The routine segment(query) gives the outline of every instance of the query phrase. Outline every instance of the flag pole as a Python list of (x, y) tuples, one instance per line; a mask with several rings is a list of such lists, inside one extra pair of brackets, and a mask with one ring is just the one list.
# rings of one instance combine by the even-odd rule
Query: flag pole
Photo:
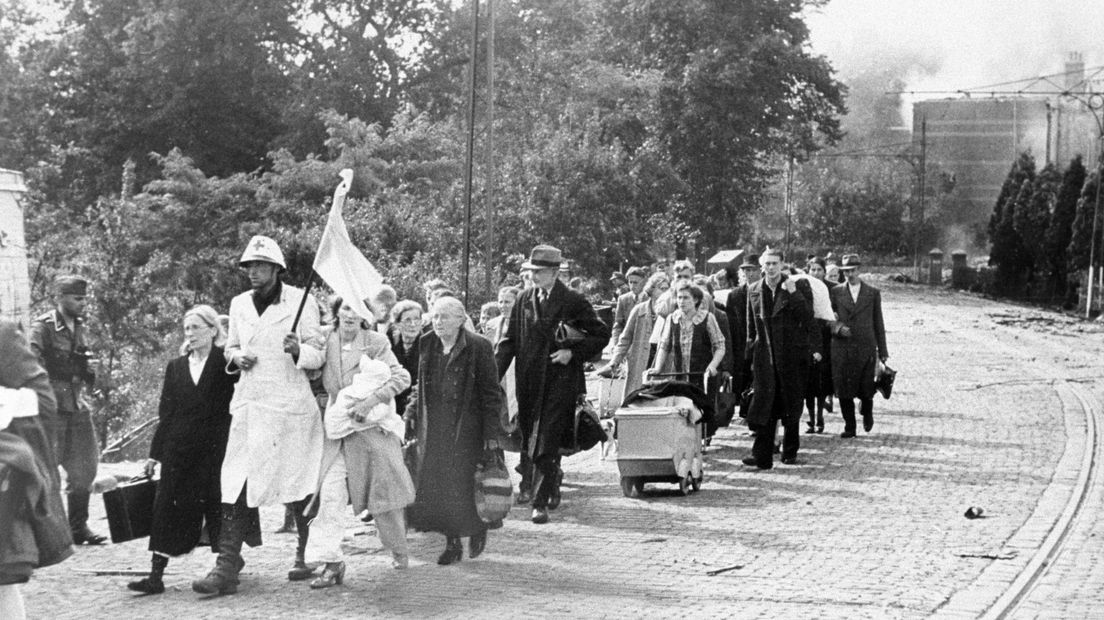
[(302, 298), (292, 324), (291, 332), (295, 332), (299, 322), (307, 300), (310, 295), (310, 291), (314, 281), (314, 272), (312, 268), (305, 286)]
[[(339, 174), (342, 180), (335, 190), (332, 201), (331, 208), (339, 202), (343, 203), (349, 189), (353, 175), (353, 171), (347, 168), (342, 170)], [(299, 305), (290, 331), (295, 333), (315, 279), (315, 271), (312, 266), (307, 282), (304, 287), (303, 295)]]

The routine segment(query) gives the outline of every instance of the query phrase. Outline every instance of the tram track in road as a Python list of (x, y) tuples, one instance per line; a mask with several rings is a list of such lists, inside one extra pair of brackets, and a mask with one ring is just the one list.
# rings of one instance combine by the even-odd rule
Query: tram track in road
[[(1086, 385), (1057, 375), (1065, 367), (1057, 361), (1068, 361), (1072, 354), (1067, 343), (1057, 343), (1043, 334), (1014, 327), (994, 326), (994, 331), (986, 330), (968, 334), (965, 339), (980, 347), (1005, 349), (1011, 366), (1023, 368), (1024, 374), (1017, 382), (1048, 382), (1066, 409), (1067, 450), (1076, 450), (1080, 443), (1080, 454), (1064, 454), (1055, 471), (1052, 486), (1061, 487), (1064, 479), (1074, 478), (1069, 468), (1076, 468), (1075, 480), (1066, 492), (1060, 513), (1054, 516), (1054, 498), (1048, 504), (1041, 500), (1035, 510), (1009, 542), (1017, 541), (1016, 548), (1022, 549), (1032, 530), (1043, 529), (1046, 533), (1027, 557), (1020, 560), (1018, 570), (1011, 576), (1006, 565), (996, 560), (971, 584), (953, 595), (935, 612), (936, 616), (974, 617), (990, 620), (1021, 617), (1023, 613), (1032, 614), (1025, 607), (1033, 600), (1032, 596), (1054, 568), (1056, 562), (1076, 539), (1074, 533), (1084, 519), (1094, 517), (1086, 511), (1093, 489), (1101, 483), (1102, 445), (1101, 433), (1104, 428), (1104, 407), (1093, 391), (1093, 383)], [(1069, 423), (1071, 418), (1084, 420), (1083, 436)], [(979, 385), (975, 388), (999, 389), (995, 384)]]
[(1066, 381), (1054, 383), (1056, 390), (1060, 387), (1069, 391), (1079, 403), (1085, 415), (1086, 425), (1086, 441), (1077, 482), (1064, 510), (1039, 549), (1033, 555), (1019, 575), (981, 617), (985, 620), (998, 620), (1015, 617), (1022, 603), (1028, 599), (1037, 586), (1049, 572), (1055, 561), (1069, 543), (1071, 534), (1082, 516), (1091, 489), (1100, 482), (1100, 449), (1101, 407), (1096, 398), (1083, 387)]

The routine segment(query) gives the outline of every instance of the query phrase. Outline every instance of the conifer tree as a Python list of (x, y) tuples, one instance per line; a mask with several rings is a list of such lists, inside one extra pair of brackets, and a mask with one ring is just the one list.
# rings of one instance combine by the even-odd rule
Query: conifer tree
[(1049, 272), (1051, 294), (1056, 298), (1061, 298), (1065, 294), (1067, 282), (1068, 264), (1067, 250), (1070, 245), (1078, 201), (1087, 173), (1079, 154), (1070, 163), (1064, 172), (1049, 224), (1046, 231), (1044, 242), (1045, 258)]

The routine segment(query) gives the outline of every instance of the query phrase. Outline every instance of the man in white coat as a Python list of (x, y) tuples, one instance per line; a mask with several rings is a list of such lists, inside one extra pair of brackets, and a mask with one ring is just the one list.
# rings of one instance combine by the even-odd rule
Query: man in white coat
[(286, 269), (283, 253), (273, 239), (259, 235), (250, 240), (239, 262), (252, 288), (231, 300), (229, 337), (225, 349), (229, 373), (241, 372), (230, 406), (232, 420), (221, 474), (222, 522), (218, 543), (218, 558), (214, 568), (205, 578), (193, 581), (193, 591), (205, 594), (229, 594), (237, 591), (239, 572), (244, 565), (240, 551), (243, 541), (255, 547), (261, 543), (256, 508), (263, 505), (292, 504), (296, 511), (300, 542), (295, 565), (288, 579), (306, 579), (311, 572), (301, 560), (307, 537), (307, 519), (301, 514), (319, 479), (324, 433), (319, 410), (308, 381), (307, 371), (320, 368), (324, 360), (318, 306), (311, 301), (305, 304), (296, 330), (291, 327), (305, 291), (282, 283), (279, 274)]

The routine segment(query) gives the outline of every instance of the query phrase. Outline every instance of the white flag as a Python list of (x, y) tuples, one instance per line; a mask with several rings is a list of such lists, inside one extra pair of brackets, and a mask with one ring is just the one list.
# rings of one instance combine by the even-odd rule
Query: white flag
[(382, 284), (382, 277), (370, 262), (351, 242), (343, 217), (343, 207), (353, 176), (352, 169), (343, 169), (340, 174), (342, 181), (334, 192), (331, 210), (313, 264), (314, 271), (360, 316), (370, 321), (375, 319), (366, 304)]

